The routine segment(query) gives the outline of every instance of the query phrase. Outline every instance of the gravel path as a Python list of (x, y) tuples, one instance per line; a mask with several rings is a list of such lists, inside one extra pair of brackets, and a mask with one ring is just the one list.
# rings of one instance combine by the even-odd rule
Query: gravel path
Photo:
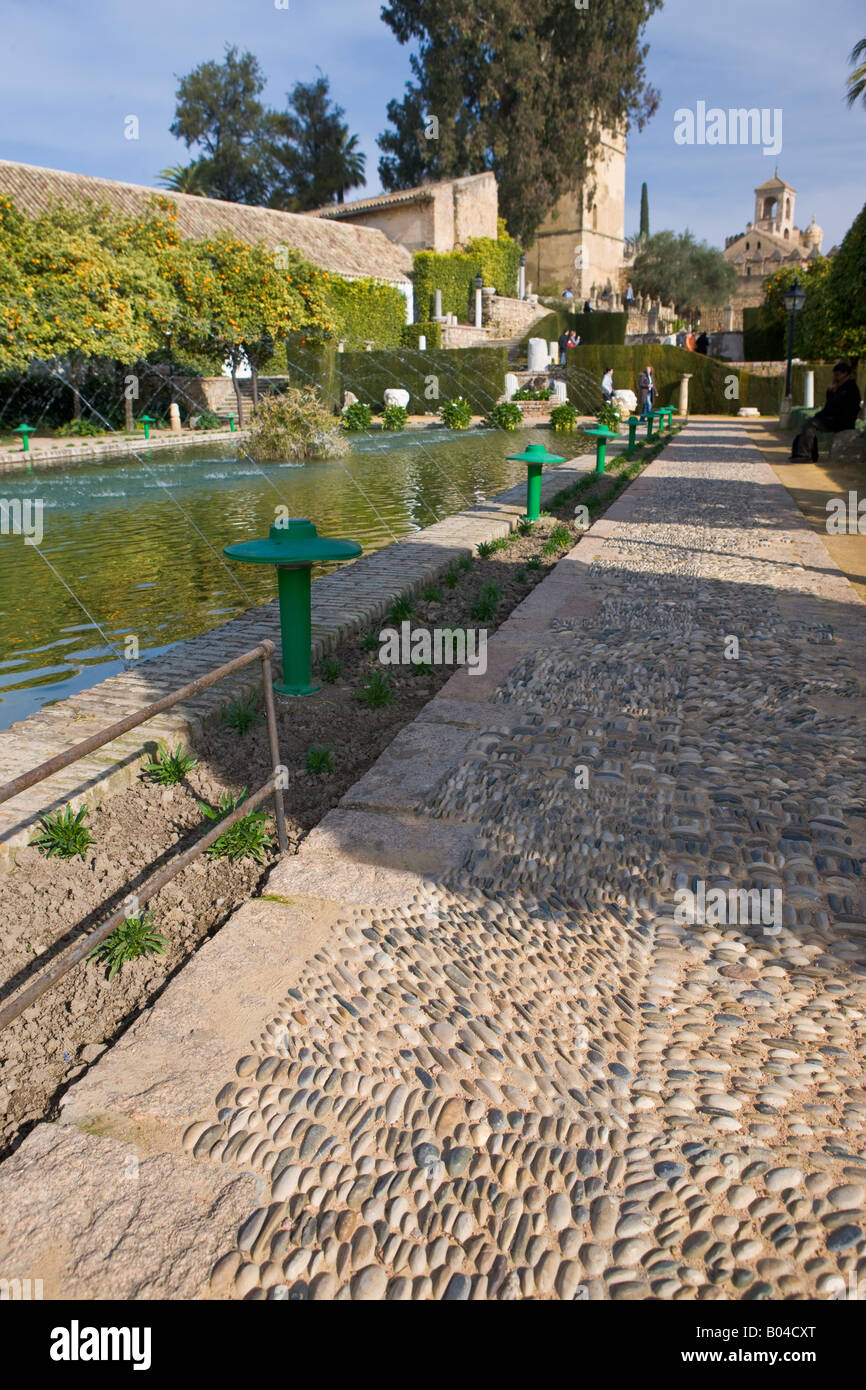
[[(690, 425), (492, 640), (490, 689), (458, 674), (434, 703), (456, 727), (460, 700), (477, 703), (462, 725), (462, 744), (423, 790), (408, 761), (393, 825), (421, 825), (427, 838), (461, 840), (460, 864), (393, 905), (351, 909), (296, 974), (289, 995), (183, 1140), (198, 1168), (256, 1174), (258, 1200), (213, 1269), (212, 1294), (251, 1299), (787, 1299), (856, 1297), (866, 1271), (866, 1091), (863, 1086), (866, 1004), (862, 607), (738, 426)], [(700, 897), (723, 889), (730, 921), (683, 921), (684, 889)], [(350, 858), (350, 808), (310, 839), (312, 856), (331, 834)], [(378, 811), (388, 802), (388, 769), (368, 784)], [(344, 805), (364, 806), (364, 783)]]

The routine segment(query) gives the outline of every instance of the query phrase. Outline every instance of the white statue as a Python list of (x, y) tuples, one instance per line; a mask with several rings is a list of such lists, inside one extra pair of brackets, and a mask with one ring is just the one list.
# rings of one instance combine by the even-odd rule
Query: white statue
[(410, 393), (407, 389), (389, 388), (384, 391), (384, 404), (386, 408), (390, 405), (397, 405), (402, 407), (408, 409), (410, 398)]

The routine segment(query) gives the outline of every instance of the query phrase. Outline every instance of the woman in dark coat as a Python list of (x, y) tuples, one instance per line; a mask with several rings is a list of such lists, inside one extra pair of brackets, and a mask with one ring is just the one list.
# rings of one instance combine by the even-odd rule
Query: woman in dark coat
[(651, 366), (648, 364), (640, 375), (639, 382), (639, 392), (640, 414), (642, 418), (649, 414), (652, 409), (655, 396), (655, 384)]

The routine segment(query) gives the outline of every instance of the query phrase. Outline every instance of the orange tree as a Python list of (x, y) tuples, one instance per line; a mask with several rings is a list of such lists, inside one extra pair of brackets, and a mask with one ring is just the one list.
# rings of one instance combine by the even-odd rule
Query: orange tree
[(33, 354), (32, 345), (35, 340), (33, 289), (24, 269), (28, 240), (29, 222), (5, 195), (0, 195), (0, 373), (23, 368)]
[(281, 246), (276, 253), (262, 244), (251, 245), (225, 233), (203, 241), (182, 243), (173, 255), (173, 277), (180, 308), (176, 331), (179, 345), (216, 369), (228, 364), (236, 397), (238, 424), (243, 427), (244, 411), (237, 373), (244, 362), (249, 362), (253, 375), (253, 393), (256, 400), (259, 367), (272, 354), (275, 343), (300, 330), (322, 336), (334, 331), (325, 296), (326, 276), (296, 254)]

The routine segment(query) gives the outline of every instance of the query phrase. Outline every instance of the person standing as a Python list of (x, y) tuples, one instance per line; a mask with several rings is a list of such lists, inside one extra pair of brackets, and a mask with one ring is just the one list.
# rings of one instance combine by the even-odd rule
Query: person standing
[(696, 342), (696, 338), (693, 330), (690, 328), (686, 334), (685, 345), (689, 351), (695, 351)]
[(627, 285), (625, 293), (625, 299), (626, 309), (630, 311), (633, 306), (635, 297), (631, 281)]
[(709, 337), (705, 331), (702, 331), (696, 341), (696, 351), (702, 355), (707, 355), (709, 347)]
[(584, 303), (583, 312), (586, 314), (592, 313), (593, 309), (590, 300), (586, 299)]
[(560, 365), (565, 367), (567, 359), (567, 350), (571, 343), (571, 332), (565, 328), (559, 337), (558, 342)]
[(614, 392), (613, 379), (613, 368), (610, 367), (605, 370), (601, 385), (603, 399), (606, 404), (612, 401)]
[(639, 379), (640, 418), (644, 418), (652, 412), (656, 393), (654, 378), (651, 365), (647, 364)]

